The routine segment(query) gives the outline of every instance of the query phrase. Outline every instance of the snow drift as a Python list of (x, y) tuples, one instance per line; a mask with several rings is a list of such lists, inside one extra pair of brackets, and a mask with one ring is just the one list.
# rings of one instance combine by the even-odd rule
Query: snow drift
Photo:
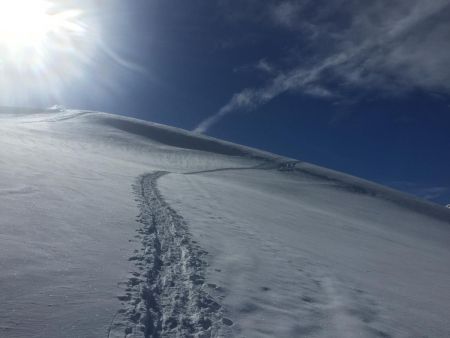
[(450, 311), (450, 213), (448, 209), (364, 180), (306, 163), (165, 126), (109, 114), (85, 111), (2, 108), (0, 112), (0, 307), (0, 337), (231, 337), (450, 337)]

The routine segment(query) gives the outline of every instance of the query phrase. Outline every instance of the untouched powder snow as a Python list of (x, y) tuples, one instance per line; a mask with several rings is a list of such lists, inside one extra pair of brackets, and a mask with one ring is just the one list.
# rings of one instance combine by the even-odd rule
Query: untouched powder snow
[(165, 126), (109, 114), (85, 111), (0, 108), (0, 337), (129, 337), (450, 337), (450, 213), (448, 209), (354, 177), (294, 160)]

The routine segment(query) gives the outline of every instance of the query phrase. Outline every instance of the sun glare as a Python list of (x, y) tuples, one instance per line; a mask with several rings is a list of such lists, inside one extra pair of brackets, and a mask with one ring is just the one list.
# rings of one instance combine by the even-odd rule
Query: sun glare
[(81, 14), (80, 11), (73, 10), (58, 12), (55, 7), (51, 2), (42, 0), (0, 0), (0, 45), (5, 48), (7, 52), (17, 53), (30, 48), (34, 49), (45, 48), (45, 43), (55, 35), (60, 35), (66, 33), (71, 33), (82, 34), (84, 30), (83, 27), (75, 23), (76, 18)]
[(98, 39), (98, 26), (95, 15), (86, 15), (93, 12), (89, 3), (83, 2), (83, 8), (73, 8), (80, 3), (73, 1), (38, 0), (0, 0), (0, 101), (15, 101), (39, 90), (44, 94), (60, 90), (65, 83), (70, 83), (73, 79), (84, 75), (86, 66), (91, 63), (94, 57)]

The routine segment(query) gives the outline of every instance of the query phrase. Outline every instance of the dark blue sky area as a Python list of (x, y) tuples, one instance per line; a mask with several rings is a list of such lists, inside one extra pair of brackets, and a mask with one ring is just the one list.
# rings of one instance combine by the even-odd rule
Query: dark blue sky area
[[(100, 21), (102, 43), (111, 51), (100, 50), (85, 68), (86, 76), (71, 83), (58, 98), (59, 103), (71, 107), (113, 112), (197, 131), (235, 142), (255, 147), (349, 173), (394, 187), (443, 204), (450, 203), (450, 22), (450, 6), (447, 0), (383, 0), (370, 3), (345, 0), (323, 1), (266, 1), (248, 0), (176, 1), (135, 0), (100, 2), (95, 14)], [(54, 104), (51, 97), (41, 104)]]

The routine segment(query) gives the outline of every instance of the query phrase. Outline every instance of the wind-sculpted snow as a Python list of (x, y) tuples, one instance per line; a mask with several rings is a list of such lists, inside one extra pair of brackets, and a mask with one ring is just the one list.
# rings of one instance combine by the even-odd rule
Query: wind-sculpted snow
[(108, 337), (178, 337), (199, 336), (206, 337), (224, 335), (223, 325), (231, 325), (232, 321), (222, 316), (222, 309), (218, 301), (207, 293), (204, 268), (206, 264), (203, 258), (207, 253), (193, 242), (186, 223), (165, 201), (157, 187), (157, 180), (167, 172), (157, 172), (140, 177), (134, 187), (135, 194), (141, 211), (137, 221), (143, 225), (138, 230), (137, 238), (141, 239), (142, 247), (129, 259), (135, 262), (137, 270), (128, 281), (125, 295), (118, 297), (126, 305), (114, 319)]
[(426, 214), (446, 222), (450, 222), (450, 214), (441, 206), (406, 194), (372, 182), (328, 169), (318, 167), (307, 163), (298, 162), (293, 166), (283, 170), (302, 173), (320, 181), (324, 181), (334, 185), (336, 188), (345, 190), (357, 194), (367, 195), (377, 197), (388, 200), (412, 211)]
[(450, 213), (448, 209), (355, 177), (306, 163), (174, 128), (105, 113), (58, 109), (0, 109), (0, 338), (175, 337), (342, 337), (371, 338), (450, 337), (450, 246)]
[(356, 193), (346, 189), (336, 188), (337, 183), (319, 179), (311, 180), (311, 176), (295, 170), (288, 171), (222, 168), (188, 175), (172, 174), (161, 178), (160, 189), (173, 208), (186, 219), (193, 234), (214, 259), (212, 265), (216, 268), (207, 275), (211, 283), (220, 283), (226, 295), (222, 303), (234, 322), (233, 331), (235, 336), (262, 337), (419, 337), (445, 337), (450, 329), (443, 315), (449, 311), (449, 303), (440, 301), (442, 294), (449, 295), (448, 279), (450, 274), (447, 262), (448, 257), (449, 224), (410, 210), (390, 201), (373, 195)]
[(251, 156), (255, 157), (270, 156), (270, 154), (227, 142), (201, 135), (194, 135), (181, 129), (162, 127), (161, 125), (149, 123), (142, 123), (142, 121), (131, 119), (122, 119), (110, 116), (100, 116), (97, 121), (98, 123), (116, 128), (120, 130), (145, 137), (160, 143), (175, 147), (204, 151), (232, 156)]

